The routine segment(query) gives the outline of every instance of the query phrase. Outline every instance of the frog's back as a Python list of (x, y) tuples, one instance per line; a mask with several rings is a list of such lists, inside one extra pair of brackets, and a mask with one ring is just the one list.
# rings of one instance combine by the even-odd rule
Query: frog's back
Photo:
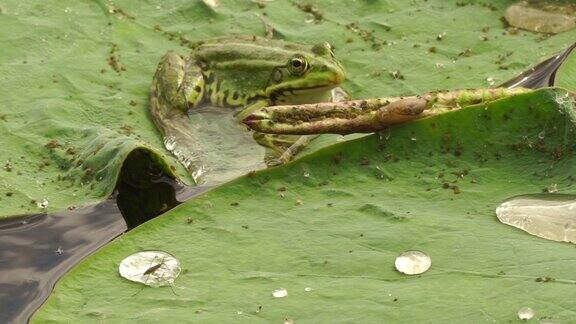
[(212, 39), (199, 43), (193, 54), (193, 60), (201, 69), (206, 79), (205, 100), (216, 105), (244, 106), (252, 98), (264, 96), (265, 89), (269, 84), (272, 73), (275, 68), (286, 65), (295, 54), (309, 52), (309, 46), (301, 45), (279, 40), (270, 40), (263, 38), (251, 36), (239, 36)]
[(253, 36), (239, 36), (235, 37), (223, 37), (200, 42), (194, 52), (194, 57), (197, 61), (209, 63), (211, 65), (216, 65), (222, 62), (230, 63), (236, 60), (241, 60), (249, 58), (251, 60), (266, 60), (271, 64), (286, 60), (295, 53), (300, 52), (305, 52), (310, 50), (310, 46), (302, 45), (280, 40), (271, 40), (264, 38)]

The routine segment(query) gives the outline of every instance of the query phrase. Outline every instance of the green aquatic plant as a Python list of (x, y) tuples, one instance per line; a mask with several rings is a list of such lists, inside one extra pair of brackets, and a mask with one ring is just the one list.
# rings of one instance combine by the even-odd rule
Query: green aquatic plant
[[(50, 1), (8, 1), (0, 3), (0, 27), (4, 32), (0, 38), (6, 46), (0, 54), (1, 88), (0, 123), (0, 200), (2, 217), (63, 209), (105, 199), (114, 190), (117, 177), (125, 159), (134, 149), (148, 150), (158, 165), (185, 183), (194, 184), (186, 169), (164, 148), (162, 138), (150, 117), (148, 108), (149, 90), (158, 61), (169, 50), (185, 54), (197, 41), (228, 35), (230, 30), (241, 30), (242, 34), (264, 36), (272, 31), (273, 37), (297, 43), (310, 44), (329, 41), (348, 73), (348, 79), (342, 86), (356, 99), (418, 94), (441, 89), (480, 88), (506, 80), (537, 62), (570, 45), (574, 39), (573, 31), (546, 38), (530, 33), (507, 30), (500, 20), (509, 1), (495, 1), (489, 6), (480, 3), (431, 0), (422, 2), (390, 1), (358, 1), (352, 4), (336, 1), (315, 1), (313, 5), (302, 1), (226, 1), (213, 8), (200, 1), (177, 1), (162, 3)], [(334, 143), (339, 138), (327, 135), (317, 139), (303, 153)], [(210, 148), (221, 161), (237, 159), (241, 152)], [(217, 123), (218, 118), (200, 116), (199, 120), (212, 118), (211, 129), (227, 128)], [(232, 143), (233, 133), (223, 141)]]
[[(102, 321), (117, 322), (152, 319), (165, 322), (194, 321), (218, 322), (253, 321), (280, 322), (286, 317), (298, 322), (332, 322), (344, 319), (366, 323), (393, 322), (448, 322), (515, 321), (519, 309), (530, 306), (539, 317), (569, 322), (576, 314), (572, 299), (576, 277), (570, 265), (574, 262), (574, 245), (539, 238), (498, 222), (494, 211), (506, 198), (527, 193), (537, 193), (553, 185), (562, 193), (574, 192), (576, 166), (575, 115), (573, 102), (563, 100), (568, 92), (558, 89), (544, 89), (450, 112), (391, 128), (387, 131), (327, 147), (285, 166), (254, 173), (214, 189), (129, 232), (85, 260), (60, 281), (51, 297), (31, 322)], [(169, 252), (179, 259), (183, 270), (171, 289), (146, 288), (133, 297), (142, 287), (117, 276), (118, 263), (127, 256), (147, 249), (158, 249)], [(431, 258), (432, 268), (420, 275), (408, 277), (394, 269), (396, 256), (408, 250), (421, 251)], [(288, 294), (282, 298), (273, 298), (272, 293), (280, 288)]]

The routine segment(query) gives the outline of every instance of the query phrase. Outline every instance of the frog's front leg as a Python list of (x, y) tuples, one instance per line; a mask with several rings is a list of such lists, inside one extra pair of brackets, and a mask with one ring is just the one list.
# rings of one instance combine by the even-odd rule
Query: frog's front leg
[(290, 161), (308, 145), (311, 141), (319, 135), (312, 135), (300, 136), (288, 135), (266, 134), (258, 132), (254, 132), (253, 137), (257, 143), (267, 148), (265, 159), (266, 164), (269, 166), (281, 165)]
[(293, 144), (283, 152), (277, 160), (278, 164), (283, 164), (288, 162), (291, 160), (299, 153), (313, 140), (320, 135), (302, 135), (304, 136), (299, 136), (297, 140), (293, 142)]
[(153, 120), (164, 137), (164, 144), (190, 172), (197, 183), (205, 172), (205, 167), (201, 160), (203, 154), (199, 140), (195, 135), (191, 127), (186, 111), (197, 106), (201, 102), (204, 91), (204, 79), (199, 66), (191, 59), (185, 59), (171, 51), (164, 56), (159, 64), (152, 83), (150, 102), (150, 109)]
[[(254, 132), (253, 137), (256, 142), (268, 149), (265, 157), (265, 161), (268, 166), (280, 165), (290, 161), (313, 139), (317, 137), (317, 135), (307, 136), (292, 136), (269, 134), (258, 132)], [(236, 117), (239, 122), (243, 121), (248, 116), (254, 112), (269, 106), (271, 104), (269, 100), (263, 99), (251, 104), (239, 112)]]

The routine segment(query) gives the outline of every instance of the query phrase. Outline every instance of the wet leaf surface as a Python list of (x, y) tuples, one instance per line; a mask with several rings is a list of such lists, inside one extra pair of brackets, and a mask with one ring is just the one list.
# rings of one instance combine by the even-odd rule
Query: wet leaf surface
[[(160, 137), (148, 115), (148, 95), (151, 79), (159, 59), (169, 49), (186, 55), (195, 41), (229, 34), (231, 29), (262, 36), (272, 27), (275, 36), (302, 43), (329, 41), (336, 46), (336, 54), (348, 71), (348, 80), (344, 86), (355, 98), (391, 96), (422, 93), (440, 88), (475, 88), (503, 82), (530, 66), (569, 46), (574, 40), (574, 31), (550, 37), (524, 32), (506, 31), (500, 19), (510, 1), (494, 1), (490, 4), (456, 1), (357, 1), (351, 4), (340, 1), (315, 1), (313, 6), (303, 1), (172, 1), (168, 3), (152, 1), (135, 2), (129, 1), (25, 1), (7, 0), (0, 3), (0, 28), (4, 31), (0, 38), (7, 45), (0, 55), (0, 93), (3, 101), (0, 107), (0, 165), (0, 216), (17, 215), (45, 210), (50, 212), (103, 199), (111, 193), (124, 159), (136, 148), (147, 147), (167, 171), (173, 169), (185, 182), (192, 183), (186, 173), (164, 148)], [(309, 151), (334, 142), (336, 137), (326, 136), (310, 147)], [(42, 207), (42, 201), (49, 201), (47, 208)]]
[[(533, 96), (512, 98), (486, 112), (480, 108), (414, 124), (327, 148), (284, 168), (254, 174), (216, 190), (128, 233), (75, 268), (62, 282), (34, 321), (130, 321), (144, 319), (172, 322), (195, 319), (217, 322), (236, 321), (240, 309), (249, 321), (330, 321), (351, 318), (355, 321), (428, 321), (433, 313), (438, 321), (515, 320), (517, 310), (529, 304), (541, 316), (563, 319), (574, 318), (573, 246), (536, 238), (498, 222), (493, 214), (495, 206), (510, 196), (537, 191), (555, 182), (561, 192), (573, 191), (573, 137), (566, 134), (571, 112), (556, 113), (567, 98), (563, 92), (545, 91)], [(550, 37), (504, 28), (500, 19), (510, 1), (495, 1), (487, 4), (457, 1), (318, 1), (312, 6), (303, 2), (271, 1), (223, 1), (214, 9), (202, 1), (143, 2), (9, 1), (0, 4), (1, 41), (8, 44), (1, 53), (0, 158), (0, 216), (41, 211), (46, 200), (51, 211), (108, 197), (125, 157), (137, 147), (151, 147), (160, 164), (190, 181), (185, 172), (165, 150), (147, 112), (148, 89), (158, 60), (167, 50), (189, 53), (192, 41), (228, 34), (231, 29), (262, 36), (273, 27), (274, 35), (297, 42), (331, 41), (350, 78), (344, 86), (356, 98), (416, 94), (440, 88), (476, 88), (499, 83), (572, 44), (574, 31)], [(173, 289), (140, 290), (142, 285), (124, 280), (117, 273), (119, 263), (127, 255), (147, 249), (162, 249), (181, 260), (182, 272)], [(407, 278), (394, 270), (394, 257), (409, 249), (425, 250), (434, 260), (434, 267), (423, 275)], [(342, 137), (328, 135), (308, 149), (309, 153)], [(276, 300), (270, 293), (283, 286), (291, 295)], [(547, 134), (542, 144), (538, 136), (544, 129)]]
[[(538, 317), (563, 322), (576, 317), (576, 307), (572, 301), (576, 282), (574, 245), (539, 238), (499, 222), (494, 211), (507, 198), (529, 192), (538, 192), (552, 184), (561, 193), (573, 192), (576, 167), (573, 103), (564, 100), (566, 93), (561, 90), (540, 90), (495, 102), (487, 107), (471, 107), (325, 148), (284, 167), (258, 172), (214, 189), (131, 231), (87, 259), (61, 280), (49, 300), (35, 316), (33, 322), (157, 320), (165, 322), (192, 321), (221, 322), (244, 321), (280, 322), (287, 318), (296, 322), (328, 322), (346, 319), (355, 322), (504, 322), (518, 320), (518, 309), (531, 307)], [(145, 290), (133, 297), (140, 287), (117, 276), (117, 265), (125, 256), (146, 249), (161, 249), (179, 258), (183, 270), (174, 287), (175, 294), (169, 289)], [(394, 263), (397, 256), (408, 250), (426, 251), (434, 265), (425, 273), (409, 277), (395, 270)], [(271, 293), (281, 287), (290, 293), (285, 298), (274, 298)], [(308, 293), (302, 287), (315, 287)]]

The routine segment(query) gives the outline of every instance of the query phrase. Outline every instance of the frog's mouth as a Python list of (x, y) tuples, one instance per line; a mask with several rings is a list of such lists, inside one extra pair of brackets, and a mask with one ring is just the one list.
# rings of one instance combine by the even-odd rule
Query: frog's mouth
[(294, 80), (290, 80), (269, 86), (266, 90), (266, 95), (274, 102), (290, 104), (294, 104), (315, 103), (321, 101), (326, 101), (331, 90), (341, 84), (346, 78), (345, 74), (343, 70), (334, 68), (328, 71), (310, 71), (304, 76)]
[(292, 89), (280, 89), (274, 92), (269, 96), (275, 105), (288, 104), (297, 104), (314, 103), (326, 101), (330, 101), (331, 97), (331, 90), (337, 86), (337, 84), (328, 84), (330, 85), (317, 86), (304, 88)]

